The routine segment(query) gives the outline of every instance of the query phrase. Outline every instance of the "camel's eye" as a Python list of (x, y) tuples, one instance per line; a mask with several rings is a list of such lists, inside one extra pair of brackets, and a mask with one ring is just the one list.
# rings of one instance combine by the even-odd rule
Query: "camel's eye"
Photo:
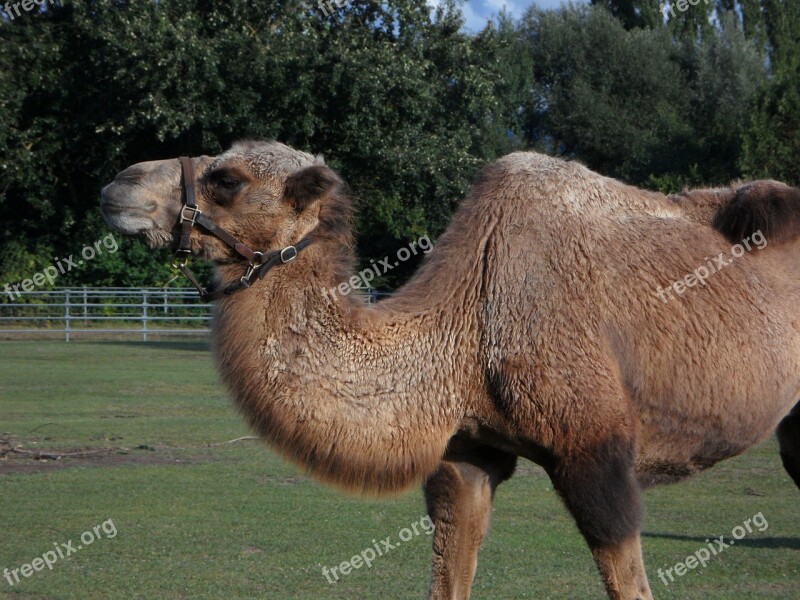
[(236, 194), (241, 188), (243, 184), (243, 180), (237, 173), (226, 170), (213, 171), (208, 176), (207, 181), (217, 201), (224, 203), (231, 201)]
[(222, 177), (217, 181), (217, 185), (227, 190), (233, 190), (239, 187), (241, 182), (239, 180), (232, 177)]
[(227, 172), (219, 172), (215, 173), (212, 173), (209, 179), (212, 185), (223, 190), (232, 191), (238, 188), (242, 183), (240, 179)]

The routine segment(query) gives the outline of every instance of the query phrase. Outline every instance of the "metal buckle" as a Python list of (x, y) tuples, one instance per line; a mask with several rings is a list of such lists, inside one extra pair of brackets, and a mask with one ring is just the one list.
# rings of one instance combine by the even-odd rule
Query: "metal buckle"
[[(186, 221), (190, 221), (193, 226), (196, 224), (196, 220), (198, 216), (202, 213), (200, 209), (196, 207), (191, 207), (183, 204), (180, 215), (179, 223), (181, 224)], [(191, 217), (186, 217), (184, 212), (188, 209), (193, 213)]]
[[(281, 250), (280, 254), (280, 258), (281, 262), (285, 264), (293, 260), (298, 256), (298, 252), (295, 246), (291, 245), (292, 246), (288, 246)], [(293, 254), (287, 258), (284, 254), (288, 251), (294, 252)]]
[[(188, 263), (191, 253), (191, 249), (182, 249), (180, 248), (175, 251), (174, 255), (174, 259), (172, 262), (172, 267), (176, 269), (183, 269)], [(183, 254), (183, 256), (179, 255)]]

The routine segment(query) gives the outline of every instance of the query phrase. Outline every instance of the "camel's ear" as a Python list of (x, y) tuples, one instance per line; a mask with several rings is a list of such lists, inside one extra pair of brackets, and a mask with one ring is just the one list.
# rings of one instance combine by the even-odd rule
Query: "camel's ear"
[(314, 201), (333, 194), (342, 186), (342, 181), (333, 170), (323, 165), (314, 165), (299, 170), (291, 174), (286, 180), (284, 194), (284, 199), (293, 206), (297, 212), (301, 212)]

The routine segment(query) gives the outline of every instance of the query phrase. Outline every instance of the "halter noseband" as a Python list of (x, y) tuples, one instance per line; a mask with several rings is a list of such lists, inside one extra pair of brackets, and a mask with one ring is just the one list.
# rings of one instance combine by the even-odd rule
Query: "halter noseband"
[[(258, 279), (263, 279), (268, 271), (277, 265), (292, 262), (312, 241), (307, 237), (295, 244), (265, 254), (251, 249), (203, 214), (197, 206), (195, 196), (195, 184), (193, 159), (183, 156), (180, 159), (182, 175), (182, 205), (179, 218), (180, 232), (180, 241), (175, 253), (176, 265), (198, 291), (203, 301), (213, 301), (236, 292), (250, 287), (252, 283)], [(239, 255), (247, 260), (248, 265), (240, 279), (231, 283), (212, 290), (202, 286), (187, 265), (188, 259), (191, 254), (191, 243), (190, 238), (192, 230), (196, 224), (228, 245)]]

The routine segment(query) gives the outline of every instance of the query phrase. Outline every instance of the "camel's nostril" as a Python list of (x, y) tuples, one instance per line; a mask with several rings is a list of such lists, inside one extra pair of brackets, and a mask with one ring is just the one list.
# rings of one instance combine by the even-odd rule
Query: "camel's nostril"
[(138, 183), (145, 174), (145, 171), (136, 165), (129, 167), (117, 174), (114, 181), (118, 183)]

